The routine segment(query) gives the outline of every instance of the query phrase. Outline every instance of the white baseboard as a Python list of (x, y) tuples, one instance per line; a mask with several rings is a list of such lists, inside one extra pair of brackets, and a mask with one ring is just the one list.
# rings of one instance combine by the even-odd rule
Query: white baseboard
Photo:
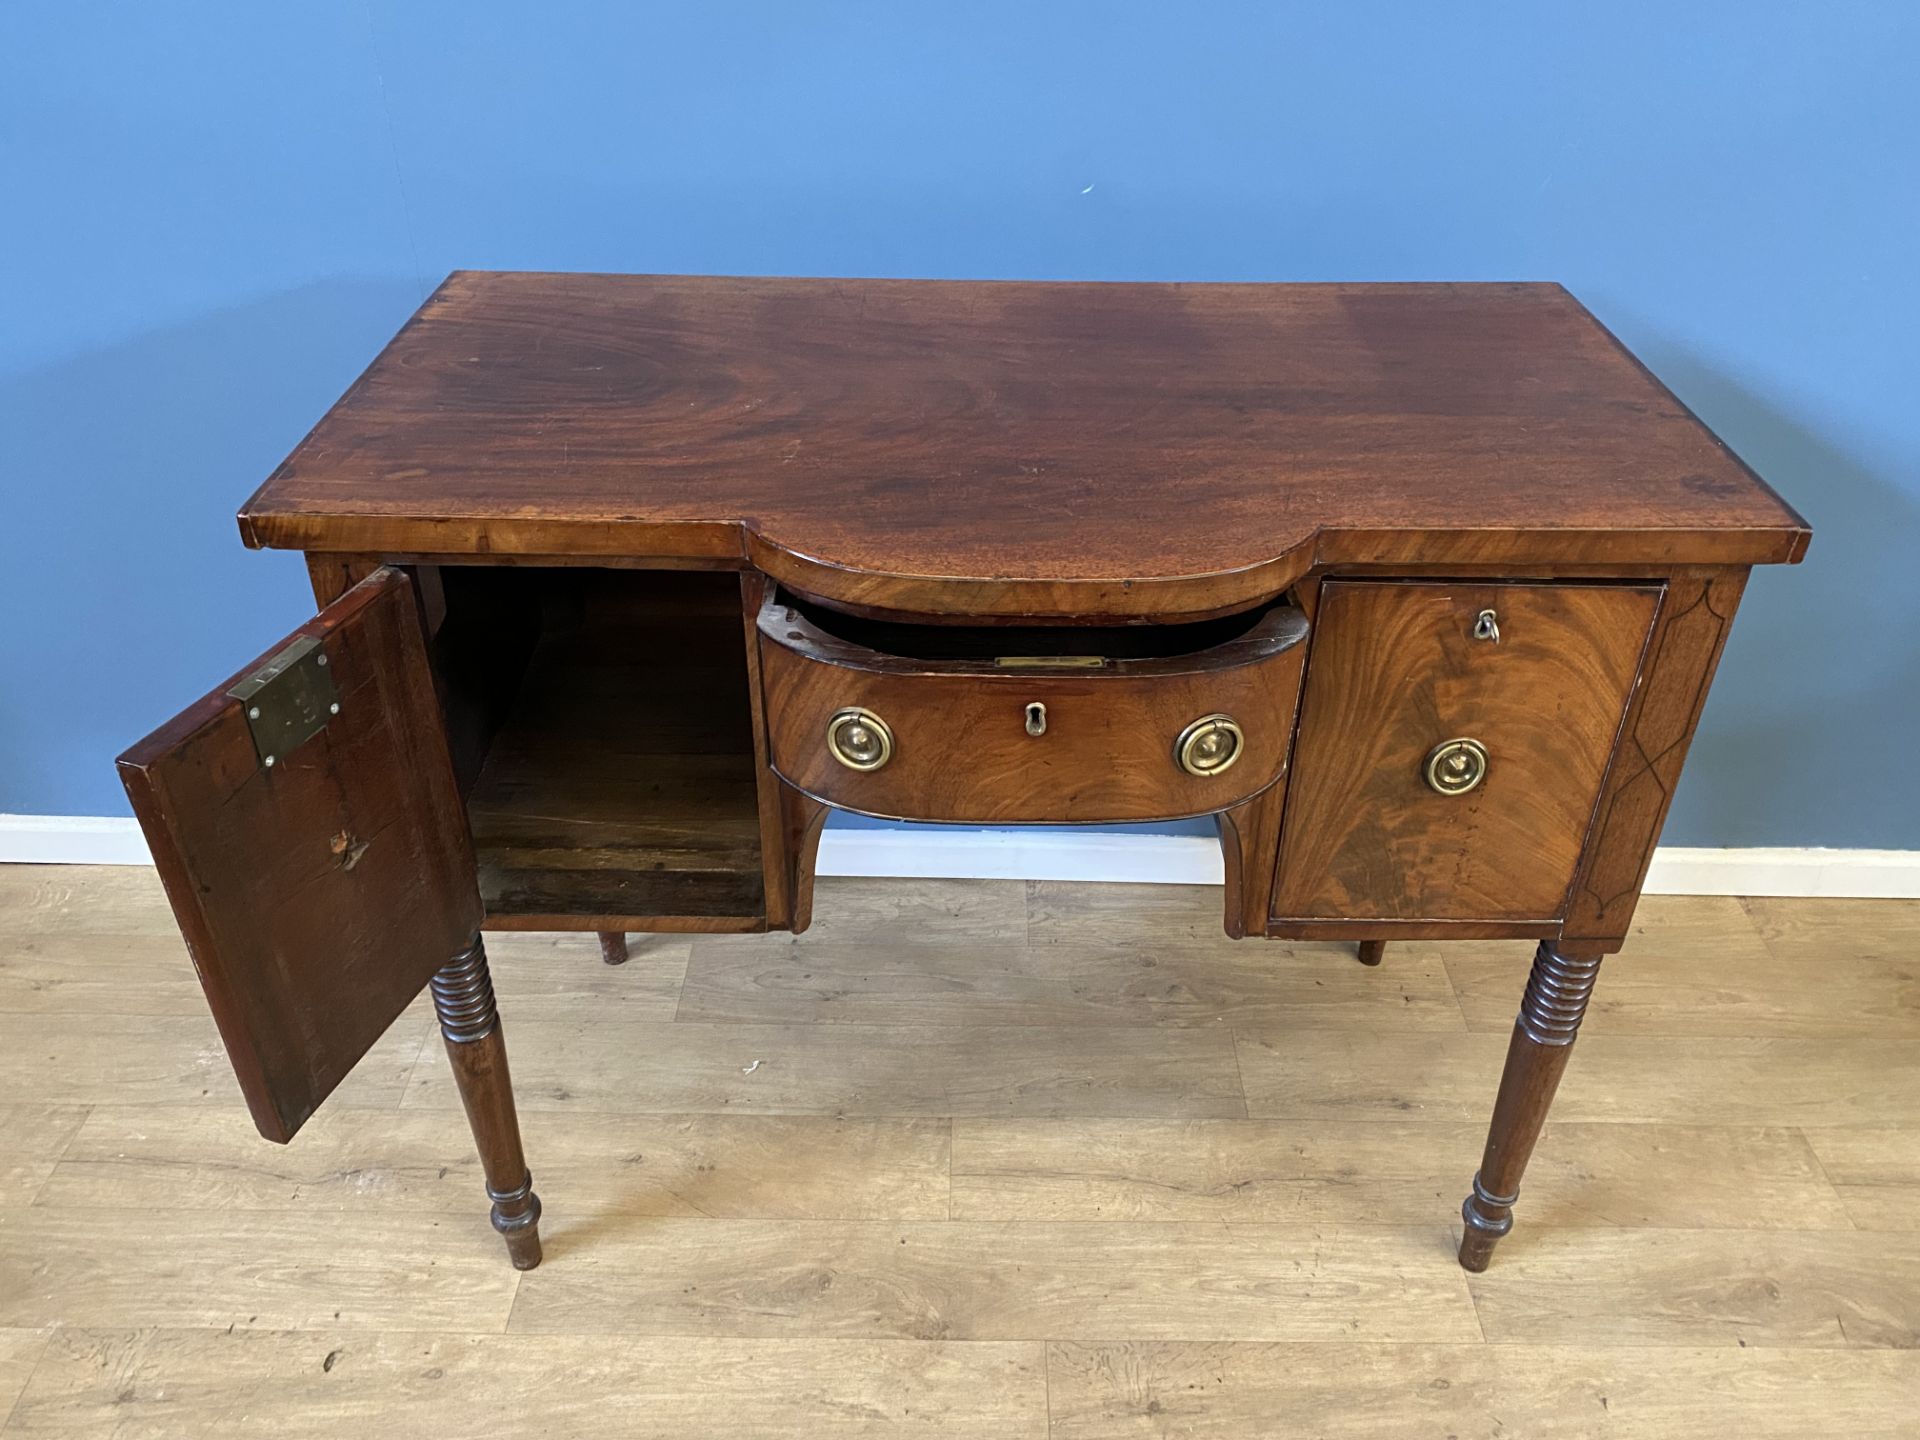
[(940, 828), (907, 830), (829, 829), (822, 836), (817, 872), (824, 875), (932, 878), (989, 878), (1196, 884), (1223, 884), (1223, 863), (1218, 840), (1207, 836), (990, 829), (974, 830)]
[(1775, 847), (1719, 848), (1657, 847), (1644, 890), (1647, 894), (1731, 895), (1818, 898), (1920, 899), (1920, 851)]
[[(931, 878), (998, 878), (1204, 884), (1222, 883), (1219, 845), (1209, 837), (1052, 830), (925, 828), (894, 830), (828, 828), (821, 841), (818, 872), (825, 875)], [(1645, 893), (1674, 894), (1920, 899), (1920, 851), (1801, 848), (1659, 848), (1655, 854)], [(0, 863), (147, 864), (150, 857), (135, 821), (126, 818), (0, 815)]]
[(142, 865), (151, 864), (150, 854), (136, 821), (130, 818), (87, 816), (51, 816), (0, 814), (0, 863), (32, 863)]

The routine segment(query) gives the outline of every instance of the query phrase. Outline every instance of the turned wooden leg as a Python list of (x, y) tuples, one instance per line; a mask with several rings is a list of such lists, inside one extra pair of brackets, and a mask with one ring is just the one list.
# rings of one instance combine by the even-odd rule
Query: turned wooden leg
[(598, 932), (603, 962), (608, 965), (619, 965), (624, 964), (630, 959), (626, 935), (622, 932)]
[(1481, 1165), (1462, 1210), (1465, 1227), (1459, 1250), (1460, 1264), (1471, 1272), (1485, 1271), (1497, 1241), (1510, 1231), (1521, 1178), (1540, 1133), (1585, 1012), (1602, 957), (1599, 950), (1544, 941), (1539, 945), (1510, 1043)]
[(536, 1267), (543, 1256), (537, 1226), (542, 1211), (523, 1154), (506, 1054), (483, 943), (477, 934), (469, 946), (435, 974), (430, 983), (434, 1004), (461, 1097), (481, 1159), (491, 1206), (492, 1225), (504, 1238), (513, 1267), (524, 1271)]
[(1358, 948), (1358, 959), (1361, 964), (1369, 966), (1378, 966), (1382, 961), (1386, 942), (1377, 940), (1359, 941)]

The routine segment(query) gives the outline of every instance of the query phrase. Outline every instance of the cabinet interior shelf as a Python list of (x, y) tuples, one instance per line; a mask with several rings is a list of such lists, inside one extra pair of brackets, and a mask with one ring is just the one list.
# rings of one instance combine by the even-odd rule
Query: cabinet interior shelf
[(488, 928), (759, 930), (765, 923), (754, 753), (738, 579), (733, 574), (520, 569), (487, 572), (449, 568), (442, 572), (447, 611), (434, 647), (473, 833)]

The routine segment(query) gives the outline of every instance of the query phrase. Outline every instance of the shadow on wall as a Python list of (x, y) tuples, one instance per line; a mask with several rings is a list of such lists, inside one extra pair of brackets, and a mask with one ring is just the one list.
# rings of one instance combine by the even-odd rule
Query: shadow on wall
[(1635, 331), (1630, 343), (1653, 371), (1743, 458), (1810, 521), (1815, 535), (1807, 560), (1798, 567), (1755, 568), (1663, 837), (1664, 844), (1791, 844), (1884, 848), (1910, 846), (1912, 815), (1920, 805), (1920, 771), (1913, 762), (1913, 716), (1920, 713), (1920, 502), (1769, 402), (1728, 380), (1684, 350)]
[(0, 382), (0, 432), (5, 434), (7, 557), (0, 576), (0, 812), (124, 814), (127, 807), (110, 761), (122, 748), (264, 650), (312, 610), (304, 569), (295, 557), (246, 553), (233, 520), (237, 508), (425, 297), (413, 279), (339, 278), (225, 310)]

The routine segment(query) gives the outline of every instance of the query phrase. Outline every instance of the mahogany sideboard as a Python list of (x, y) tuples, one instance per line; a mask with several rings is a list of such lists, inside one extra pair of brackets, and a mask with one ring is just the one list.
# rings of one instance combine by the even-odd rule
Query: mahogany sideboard
[(1464, 1215), (1461, 1263), (1480, 1270), (1502, 1234), (1604, 956), (1620, 948), (1750, 566), (1800, 560), (1810, 530), (1562, 288), (1551, 284), (1169, 285), (741, 279), (456, 272), (240, 511), (247, 545), (304, 551), (320, 614), (123, 755), (119, 765), (258, 1129), (285, 1143), (421, 989), (429, 984), (512, 1263), (537, 1265), (539, 1206), (523, 1151), (481, 932), (488, 929), (591, 929), (618, 962), (629, 931), (803, 931), (811, 919), (815, 850), (830, 807), (913, 820), (995, 824), (1217, 819), (1228, 935), (1353, 940), (1371, 964), (1394, 938), (1539, 940)]

